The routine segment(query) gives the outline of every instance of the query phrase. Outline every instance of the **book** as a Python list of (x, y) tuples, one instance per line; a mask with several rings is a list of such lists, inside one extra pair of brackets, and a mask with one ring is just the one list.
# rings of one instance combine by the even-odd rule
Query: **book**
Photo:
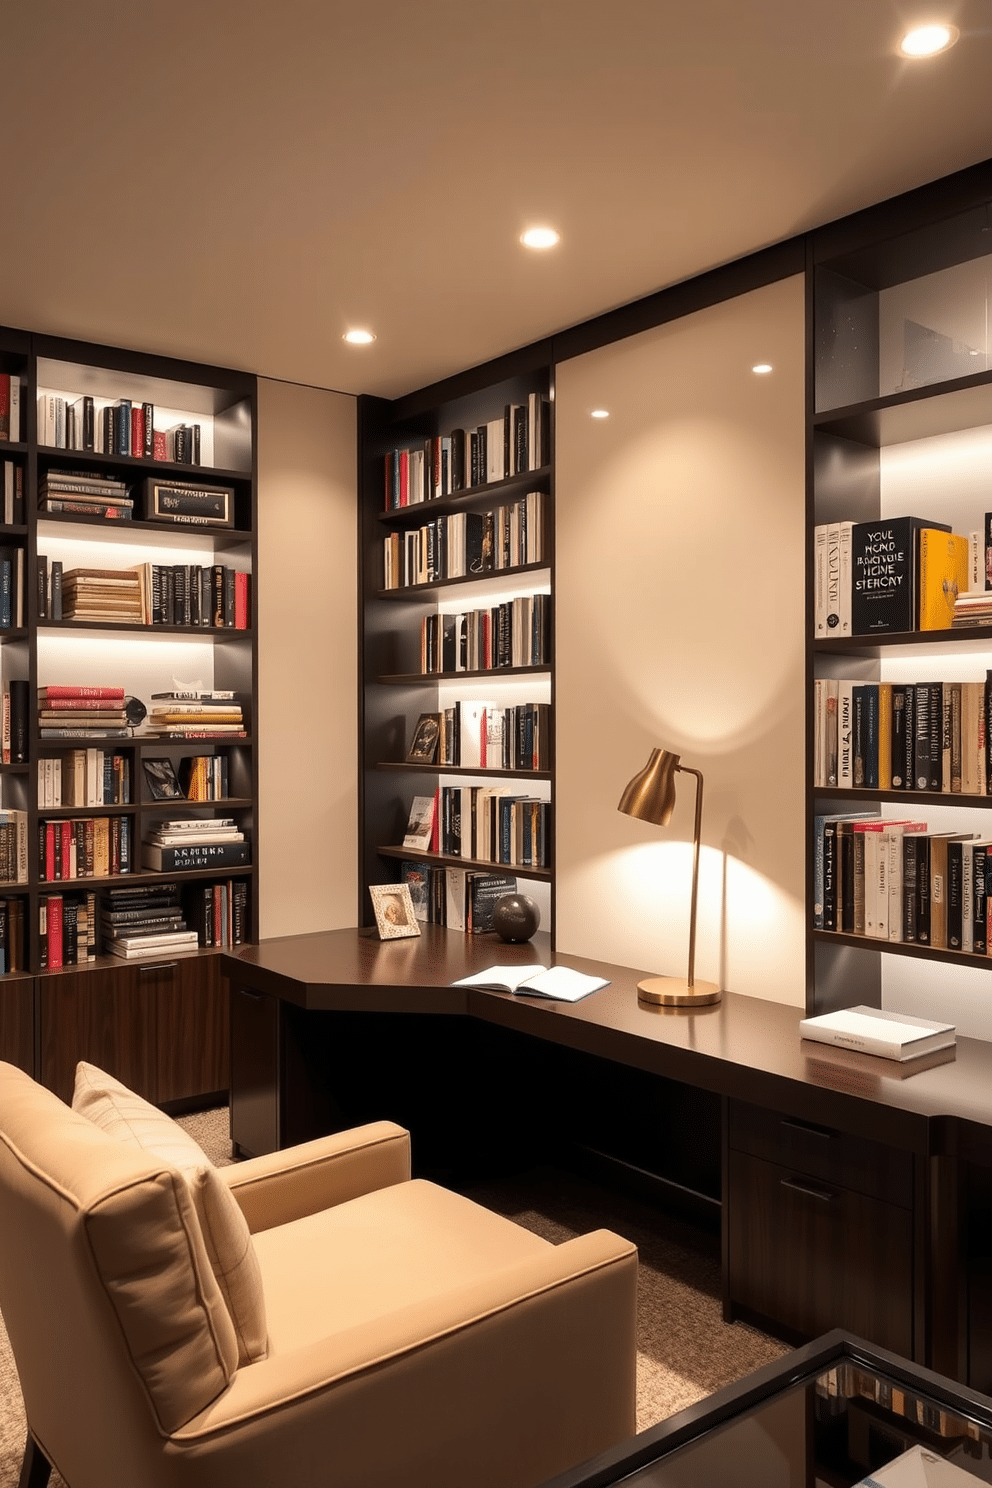
[(968, 539), (943, 528), (923, 527), (919, 533), (919, 585), (918, 630), (926, 631), (952, 628), (957, 595), (968, 590)]
[(249, 843), (242, 841), (192, 843), (188, 845), (162, 845), (151, 843), (141, 843), (141, 867), (157, 871), (176, 871), (197, 869), (242, 866), (249, 862)]
[(920, 532), (924, 529), (948, 532), (949, 528), (923, 518), (906, 516), (853, 524), (851, 536), (851, 565), (852, 583), (851, 634), (858, 635), (886, 632), (910, 632), (917, 628), (918, 549)]
[(435, 823), (437, 796), (415, 796), (411, 805), (406, 832), (403, 839), (402, 846), (419, 851), (431, 851), (435, 829)]
[(956, 1043), (955, 1025), (859, 1005), (854, 1007), (803, 1019), (799, 1025), (801, 1037), (890, 1059), (900, 1060), (932, 1052)]
[(452, 985), (539, 996), (561, 1001), (575, 1002), (608, 985), (608, 980), (578, 972), (560, 965), (549, 968), (538, 965), (514, 966), (495, 965), (486, 970), (455, 981)]

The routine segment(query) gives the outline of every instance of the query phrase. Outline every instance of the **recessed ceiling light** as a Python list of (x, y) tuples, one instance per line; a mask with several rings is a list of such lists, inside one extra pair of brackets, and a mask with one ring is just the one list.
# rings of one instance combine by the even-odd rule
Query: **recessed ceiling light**
[(915, 58), (932, 56), (949, 48), (958, 39), (959, 33), (957, 28), (948, 24), (940, 23), (920, 26), (905, 34), (900, 43), (900, 51), (905, 56)]
[(527, 230), (521, 235), (520, 242), (526, 246), (537, 249), (547, 249), (556, 245), (560, 240), (560, 235), (554, 228), (537, 226)]
[(594, 419), (606, 419), (610, 416), (608, 410), (599, 408), (591, 411), (590, 416)]
[(348, 343), (354, 345), (366, 345), (372, 343), (376, 338), (373, 333), (365, 329), (360, 329), (356, 328), (348, 331), (344, 334), (343, 339)]
[(772, 365), (767, 363), (759, 363), (752, 366), (752, 372), (759, 375), (765, 375), (771, 373), (773, 369)]

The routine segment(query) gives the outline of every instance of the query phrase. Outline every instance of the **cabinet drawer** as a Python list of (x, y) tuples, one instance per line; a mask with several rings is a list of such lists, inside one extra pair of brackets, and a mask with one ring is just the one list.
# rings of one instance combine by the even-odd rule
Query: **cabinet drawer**
[(733, 1100), (730, 1104), (729, 1147), (799, 1171), (808, 1175), (905, 1208), (913, 1207), (913, 1162), (911, 1154), (868, 1139)]
[(913, 1224), (911, 1211), (732, 1150), (728, 1173), (729, 1281), (730, 1301), (809, 1338), (841, 1326), (875, 1343), (909, 1357), (913, 1348)]

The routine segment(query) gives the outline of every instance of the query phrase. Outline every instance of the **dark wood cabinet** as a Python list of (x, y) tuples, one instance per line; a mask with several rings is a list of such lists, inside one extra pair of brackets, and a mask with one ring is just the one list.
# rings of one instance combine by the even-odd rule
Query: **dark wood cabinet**
[(217, 956), (203, 956), (125, 966), (61, 971), (39, 979), (40, 1079), (64, 1100), (71, 1100), (76, 1064), (79, 1059), (94, 1063), (155, 1104), (184, 1100), (226, 1091), (229, 1081), (227, 998), (219, 977)]
[(732, 1101), (726, 1189), (730, 1312), (741, 1310), (773, 1323), (790, 1336), (807, 1338), (840, 1326), (908, 1357), (914, 1354), (913, 1313), (915, 1265), (912, 1155), (879, 1143)]
[(34, 978), (11, 974), (0, 979), (0, 1060), (16, 1065), (33, 1075), (35, 1071), (34, 1034)]

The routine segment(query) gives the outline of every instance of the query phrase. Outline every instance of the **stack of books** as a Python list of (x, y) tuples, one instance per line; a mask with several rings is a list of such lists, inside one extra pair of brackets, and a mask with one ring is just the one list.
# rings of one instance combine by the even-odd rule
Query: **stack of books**
[(154, 694), (148, 722), (148, 731), (159, 737), (176, 740), (216, 737), (244, 737), (246, 732), (242, 707), (233, 693), (205, 692), (193, 696), (181, 693)]
[(125, 696), (123, 688), (91, 686), (72, 687), (55, 684), (38, 688), (38, 713), (39, 735), (43, 739), (99, 737), (127, 737), (129, 733), (125, 709)]
[(42, 476), (39, 485), (39, 509), (45, 513), (67, 513), (79, 516), (93, 516), (107, 519), (126, 520), (132, 518), (134, 503), (124, 482), (108, 478), (86, 471), (62, 471), (50, 470)]
[(952, 629), (960, 629), (992, 624), (992, 590), (984, 590), (975, 592), (959, 593), (955, 597), (952, 621)]
[(170, 872), (181, 870), (222, 868), (247, 865), (249, 848), (244, 834), (237, 826), (233, 818), (185, 819), (165, 820), (147, 834), (142, 843), (142, 866), (147, 869)]
[(198, 944), (197, 932), (187, 927), (180, 903), (178, 882), (106, 890), (102, 898), (100, 920), (104, 952), (122, 959), (138, 959), (157, 956), (177, 950), (194, 950)]
[(146, 623), (146, 608), (141, 577), (137, 572), (99, 569), (77, 568), (63, 571), (62, 582), (62, 619), (89, 622), (119, 622), (133, 625)]

